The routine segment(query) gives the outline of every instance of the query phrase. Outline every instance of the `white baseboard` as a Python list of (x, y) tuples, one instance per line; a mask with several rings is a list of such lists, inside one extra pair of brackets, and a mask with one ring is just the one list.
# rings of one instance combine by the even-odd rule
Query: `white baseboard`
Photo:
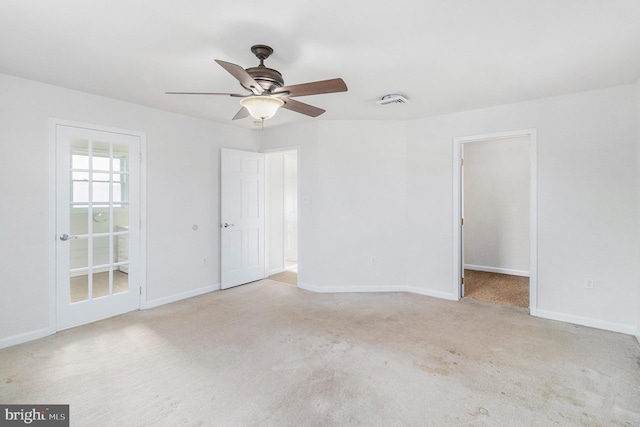
[(267, 277), (273, 275), (281, 273), (287, 271), (286, 268), (282, 267), (283, 268), (279, 268), (273, 269), (268, 271), (267, 276)]
[(0, 349), (16, 345), (55, 334), (55, 329), (49, 328), (45, 328), (34, 331), (25, 333), (12, 336), (6, 338), (0, 339)]
[(298, 287), (310, 291), (320, 293), (347, 293), (370, 292), (406, 292), (439, 298), (450, 300), (458, 300), (457, 296), (453, 294), (443, 292), (408, 286), (328, 286), (330, 287), (312, 285), (298, 282)]
[(148, 309), (178, 301), (189, 298), (197, 296), (210, 292), (216, 291), (221, 289), (220, 283), (208, 286), (177, 294), (166, 297), (144, 302), (141, 307), (141, 309)]
[(529, 271), (509, 269), (493, 267), (482, 266), (466, 264), (465, 263), (464, 268), (470, 270), (488, 272), (503, 274), (509, 275), (513, 275), (527, 277), (531, 276)]
[[(163, 298), (152, 300), (142, 304), (140, 309), (148, 309), (203, 294), (221, 289), (220, 283), (189, 291)], [(56, 332), (55, 328), (45, 328), (0, 339), (0, 349), (20, 344), (55, 334)]]
[[(458, 300), (457, 295), (410, 286), (318, 286), (299, 282), (298, 287), (305, 290), (320, 293), (337, 293), (360, 292), (407, 292), (454, 301)], [(640, 344), (640, 331), (634, 326), (605, 321), (549, 311), (537, 309), (531, 312), (532, 316), (590, 327), (635, 336)]]
[(639, 333), (634, 326), (595, 319), (561, 313), (545, 310), (538, 309), (535, 316), (547, 319), (560, 321), (599, 329), (631, 335), (635, 335)]

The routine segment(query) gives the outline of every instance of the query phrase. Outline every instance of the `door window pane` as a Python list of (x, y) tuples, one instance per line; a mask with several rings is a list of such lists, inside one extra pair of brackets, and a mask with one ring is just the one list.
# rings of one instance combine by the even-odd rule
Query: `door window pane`
[(128, 190), (129, 176), (125, 174), (113, 174), (113, 203), (128, 202)]
[(88, 298), (88, 274), (83, 274), (78, 276), (70, 277), (70, 297), (71, 303), (86, 301)]
[(109, 192), (110, 186), (109, 182), (98, 182), (94, 181), (92, 187), (93, 191), (92, 196), (92, 203), (109, 203)]
[(93, 261), (92, 266), (97, 266), (108, 265), (110, 262), (110, 245), (109, 247), (110, 236), (106, 236), (102, 237), (93, 237)]
[(129, 208), (128, 204), (123, 204), (118, 207), (114, 209), (114, 217), (113, 221), (115, 225), (114, 231), (127, 231), (129, 224)]
[(92, 294), (93, 299), (109, 295), (110, 272), (108, 271), (93, 273)]
[(88, 267), (88, 239), (84, 238), (75, 239), (69, 240), (70, 244), (70, 268), (73, 269), (84, 268)]
[(110, 174), (108, 173), (99, 173), (95, 172), (97, 173), (93, 173), (92, 177), (94, 182), (109, 182), (110, 176)]
[(93, 233), (107, 233), (110, 231), (109, 216), (109, 211), (108, 207), (97, 207), (93, 209), (93, 214), (91, 218), (93, 227)]
[(76, 203), (81, 202), (87, 203), (89, 196), (89, 181), (72, 181), (72, 202)]
[(70, 217), (70, 235), (83, 235), (88, 233), (88, 214), (87, 210), (80, 210), (71, 208)]
[[(113, 294), (121, 293), (123, 292), (127, 292), (129, 289), (128, 274), (120, 270), (114, 270), (113, 275)], [(126, 266), (122, 266), (121, 269)]]
[(120, 171), (124, 172), (129, 171), (128, 165), (129, 151), (129, 147), (125, 145), (113, 144), (113, 171), (115, 172)]

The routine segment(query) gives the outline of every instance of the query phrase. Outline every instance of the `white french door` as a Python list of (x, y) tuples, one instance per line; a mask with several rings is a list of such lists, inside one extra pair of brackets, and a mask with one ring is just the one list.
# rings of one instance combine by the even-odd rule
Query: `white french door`
[(140, 210), (140, 158), (141, 136), (91, 129), (69, 125), (56, 124), (55, 132), (56, 152), (56, 298), (57, 326), (58, 330), (90, 322), (134, 310), (140, 308), (140, 275), (139, 232)]
[(264, 154), (223, 148), (221, 152), (221, 287), (223, 289), (265, 278), (265, 160)]

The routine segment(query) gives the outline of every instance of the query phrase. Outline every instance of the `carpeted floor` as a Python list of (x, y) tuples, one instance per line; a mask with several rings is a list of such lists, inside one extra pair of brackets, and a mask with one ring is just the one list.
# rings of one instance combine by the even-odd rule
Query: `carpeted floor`
[(285, 283), (298, 286), (297, 285), (297, 272), (295, 271), (285, 271), (271, 276), (269, 276), (269, 279), (283, 283)]
[(269, 279), (74, 328), (31, 342), (0, 350), (0, 403), (70, 403), (71, 426), (395, 426), (496, 426), (533, 425), (640, 426), (640, 347), (633, 337), (529, 316), (525, 309), (490, 304), (469, 299), (456, 302), (408, 293), (366, 293), (318, 294)]
[(477, 300), (512, 306), (525, 308), (529, 307), (529, 278), (520, 276), (509, 275), (471, 270), (465, 270), (465, 296)]

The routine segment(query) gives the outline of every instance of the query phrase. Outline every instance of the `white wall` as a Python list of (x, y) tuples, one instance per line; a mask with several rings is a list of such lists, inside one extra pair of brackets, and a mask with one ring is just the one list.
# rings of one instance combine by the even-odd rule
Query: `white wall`
[[(632, 257), (637, 243), (629, 232), (639, 226), (631, 196), (636, 190), (636, 168), (634, 153), (636, 118), (634, 114), (632, 85), (557, 97), (416, 121), (411, 130), (412, 139), (409, 150), (413, 157), (432, 157), (436, 154), (420, 141), (423, 128), (430, 128), (430, 143), (448, 147), (454, 137), (537, 127), (538, 241), (538, 315), (602, 327), (628, 331), (634, 327), (637, 310), (624, 295), (632, 292), (628, 277), (635, 277), (640, 272)], [(584, 277), (595, 277), (595, 288), (590, 290), (584, 288)], [(450, 151), (447, 157), (439, 160), (446, 163), (451, 157)], [(443, 225), (442, 234), (448, 231)]]
[(406, 127), (405, 122), (374, 122), (370, 121), (326, 122), (321, 121), (283, 129), (264, 130), (263, 146), (269, 148), (301, 145), (299, 171), (302, 198), (298, 221), (301, 246), (299, 250), (301, 261), (298, 277), (299, 286), (322, 291), (337, 289), (371, 290), (388, 289), (404, 284), (405, 255), (404, 242), (405, 237), (406, 193), (405, 163)]
[[(265, 131), (264, 147), (285, 146), (302, 143), (301, 179), (302, 195), (310, 201), (302, 204), (301, 219), (303, 269), (298, 277), (300, 283), (311, 289), (325, 291), (405, 289), (454, 299), (452, 216), (453, 196), (452, 139), (458, 137), (537, 127), (538, 190), (538, 315), (629, 333), (635, 330), (638, 319), (638, 303), (628, 296), (637, 294), (637, 283), (628, 279), (640, 275), (635, 256), (637, 244), (638, 219), (635, 198), (638, 188), (636, 86), (626, 85), (617, 87), (406, 122), (321, 122)], [(582, 284), (585, 277), (595, 277), (595, 288), (587, 291)], [(377, 263), (371, 266), (370, 258), (375, 256)]]
[(464, 156), (464, 260), (466, 268), (510, 274), (529, 275), (529, 188), (530, 184), (529, 149), (529, 137), (517, 137), (466, 143), (462, 144)]
[[(47, 333), (49, 329), (49, 239), (54, 238), (48, 229), (49, 195), (49, 117), (145, 132), (147, 136), (147, 299), (151, 304), (167, 301), (215, 287), (219, 282), (219, 151), (221, 146), (257, 151), (257, 139), (253, 132), (161, 111), (0, 74), (0, 139), (3, 149), (0, 166), (0, 188), (1, 198), (0, 221), (3, 240), (0, 251), (0, 347)], [(202, 266), (202, 258), (207, 258), (208, 266)], [(200, 227), (196, 232), (191, 229), (194, 223)]]
[[(312, 121), (290, 127), (264, 130), (264, 148), (301, 145), (301, 210), (299, 214), (302, 264), (299, 273), (300, 284), (319, 291), (371, 290), (406, 290), (450, 298), (455, 296), (452, 253), (452, 141), (455, 137), (529, 128), (538, 129), (538, 311), (539, 315), (625, 332), (635, 331), (640, 324), (638, 281), (640, 273), (638, 259), (638, 164), (640, 83), (577, 94), (405, 122), (387, 121)], [(0, 346), (47, 332), (49, 327), (49, 233), (49, 148), (48, 119), (52, 117), (146, 132), (148, 177), (148, 300), (157, 304), (212, 288), (219, 282), (219, 147), (257, 150), (256, 133), (25, 80), (0, 74), (0, 140), (4, 149), (0, 165), (0, 221), (3, 240), (0, 251)], [(584, 290), (583, 277), (595, 277), (595, 289)]]

